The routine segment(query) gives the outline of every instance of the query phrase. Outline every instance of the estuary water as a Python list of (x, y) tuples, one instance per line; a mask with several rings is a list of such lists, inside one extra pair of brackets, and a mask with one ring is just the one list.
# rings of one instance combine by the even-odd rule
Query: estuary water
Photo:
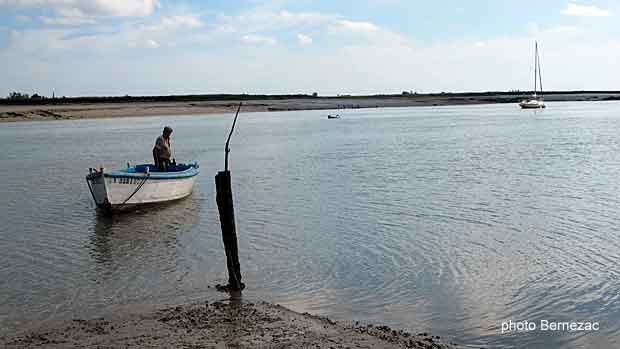
[[(515, 105), (493, 105), (341, 110), (342, 120), (327, 120), (328, 110), (269, 113), (241, 113), (232, 141), (230, 158), (242, 270), (248, 298), (268, 300), (301, 311), (367, 323), (382, 323), (417, 333), (428, 331), (458, 343), (486, 347), (620, 347), (620, 102), (551, 102), (545, 111), (523, 111)], [(214, 174), (223, 167), (224, 144), (233, 115), (129, 118), (0, 124), (0, 335), (58, 319), (94, 317), (120, 311), (136, 311), (221, 296), (212, 287), (227, 278), (214, 186)], [(151, 162), (151, 147), (165, 124), (173, 127), (172, 149), (178, 162), (199, 160), (202, 169), (191, 196), (176, 203), (110, 217), (97, 213), (84, 179), (89, 167), (119, 168), (131, 163)], [(599, 331), (542, 331), (540, 321), (599, 322)], [(502, 322), (531, 321), (537, 330), (502, 333)]]

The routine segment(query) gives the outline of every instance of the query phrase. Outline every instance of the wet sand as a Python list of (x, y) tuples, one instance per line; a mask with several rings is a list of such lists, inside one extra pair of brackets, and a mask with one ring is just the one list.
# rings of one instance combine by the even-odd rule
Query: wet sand
[[(170, 116), (177, 115), (209, 114), (234, 112), (238, 103), (236, 100), (207, 100), (205, 101), (134, 102), (55, 104), (31, 105), (0, 105), (0, 122), (50, 120), (80, 119), (166, 115)], [(516, 103), (523, 98), (523, 94), (473, 94), (443, 95), (432, 95), (345, 97), (290, 98), (284, 99), (255, 99), (244, 101), (243, 111), (248, 112), (304, 110), (330, 110), (388, 107), (434, 106), (499, 103)], [(588, 93), (578, 94), (555, 94), (546, 96), (545, 101), (596, 101), (620, 99), (620, 94)]]
[(142, 314), (130, 314), (86, 320), (78, 319), (62, 322), (11, 336), (0, 337), (0, 343), (7, 348), (41, 347), (52, 348), (79, 347), (143, 347), (210, 348), (400, 348), (456, 348), (454, 344), (445, 343), (438, 337), (426, 333), (412, 334), (387, 327), (336, 322), (324, 317), (296, 313), (281, 306), (263, 302), (256, 303), (232, 299), (227, 301), (207, 302), (173, 307)]

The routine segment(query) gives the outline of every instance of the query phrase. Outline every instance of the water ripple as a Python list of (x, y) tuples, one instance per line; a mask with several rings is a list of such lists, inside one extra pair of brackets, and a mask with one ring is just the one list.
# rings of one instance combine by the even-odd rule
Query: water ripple
[[(232, 144), (231, 167), (242, 270), (250, 294), (306, 311), (346, 319), (385, 323), (418, 332), (429, 330), (454, 341), (485, 347), (618, 347), (620, 343), (620, 270), (620, 238), (616, 229), (620, 221), (620, 142), (619, 103), (555, 103), (542, 113), (527, 114), (509, 105), (353, 110), (337, 123), (325, 122), (323, 112), (244, 114)], [(206, 117), (168, 117), (11, 124), (0, 127), (0, 144), (10, 151), (2, 155), (0, 249), (0, 321), (3, 329), (18, 328), (29, 321), (76, 316), (91, 316), (122, 305), (175, 303), (215, 295), (209, 286), (227, 279), (212, 176), (222, 165), (222, 138), (229, 126), (230, 116), (218, 115)], [(86, 169), (103, 163), (107, 168), (150, 159), (149, 149), (162, 124), (175, 124), (175, 157), (200, 161), (202, 171), (192, 197), (173, 204), (113, 217), (98, 215), (82, 179)], [(500, 335), (500, 323), (507, 320), (592, 320), (606, 324), (598, 333), (550, 336), (540, 333)], [(49, 143), (65, 156), (62, 162), (49, 156)]]

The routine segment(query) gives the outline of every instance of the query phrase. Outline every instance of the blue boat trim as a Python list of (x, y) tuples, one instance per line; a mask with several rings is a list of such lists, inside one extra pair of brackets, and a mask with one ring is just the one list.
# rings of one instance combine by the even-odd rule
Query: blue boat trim
[(149, 174), (148, 178), (151, 180), (164, 180), (188, 178), (193, 177), (199, 174), (199, 167), (197, 163), (192, 164), (178, 164), (167, 172), (161, 172), (156, 169), (154, 165), (150, 164), (142, 164), (120, 170), (116, 170), (104, 172), (104, 177), (113, 178), (125, 178), (144, 179), (145, 177), (147, 166), (149, 170)]

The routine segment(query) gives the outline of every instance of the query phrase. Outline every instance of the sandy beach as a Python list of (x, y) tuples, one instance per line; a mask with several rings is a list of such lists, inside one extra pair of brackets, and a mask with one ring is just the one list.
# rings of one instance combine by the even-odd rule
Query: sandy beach
[[(80, 119), (149, 116), (168, 115), (198, 115), (234, 112), (240, 100), (210, 100), (131, 102), (47, 104), (33, 105), (20, 105), (0, 104), (0, 122)], [(433, 106), (502, 103), (516, 103), (521, 100), (524, 94), (477, 94), (440, 94), (396, 96), (340, 97), (292, 98), (253, 99), (244, 101), (243, 111), (248, 112), (307, 110), (342, 110), (364, 108)], [(620, 99), (620, 94), (612, 93), (569, 93), (565, 94), (556, 93), (546, 96), (545, 101), (599, 101)]]
[(0, 343), (9, 348), (43, 347), (50, 348), (83, 347), (148, 347), (203, 348), (411, 348), (456, 348), (454, 344), (443, 342), (441, 338), (426, 333), (412, 334), (387, 327), (336, 322), (324, 317), (296, 313), (281, 306), (263, 302), (254, 303), (232, 298), (226, 301), (206, 302), (172, 307), (141, 314), (128, 314), (92, 319), (74, 319), (13, 335), (0, 338)]

